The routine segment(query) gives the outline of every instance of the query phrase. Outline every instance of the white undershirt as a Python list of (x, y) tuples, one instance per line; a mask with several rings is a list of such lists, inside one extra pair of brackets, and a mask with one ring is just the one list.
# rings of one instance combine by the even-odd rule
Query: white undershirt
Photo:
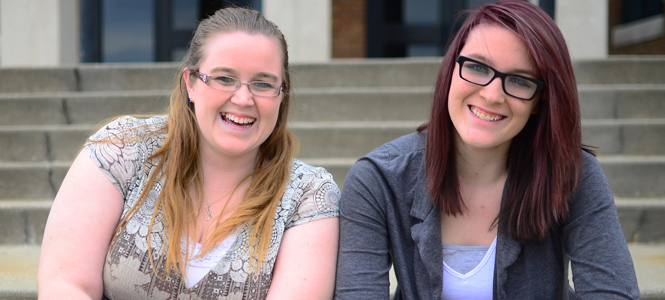
[(454, 270), (444, 262), (443, 281), (441, 300), (476, 300), (493, 299), (493, 281), (495, 260), (496, 246), (497, 240), (495, 236), (495, 239), (478, 265), (466, 274), (462, 274)]
[[(222, 258), (228, 251), (234, 243), (240, 230), (236, 229), (229, 234), (224, 240), (216, 245), (209, 251), (199, 258), (187, 260), (186, 271), (185, 284), (188, 289), (195, 285), (208, 274), (211, 269), (217, 265)], [(189, 257), (196, 257), (200, 252), (203, 245), (199, 243), (196, 243), (190, 240), (189, 247)], [(182, 245), (181, 250), (183, 256), (185, 255), (184, 246), (186, 239), (184, 236), (181, 240)]]

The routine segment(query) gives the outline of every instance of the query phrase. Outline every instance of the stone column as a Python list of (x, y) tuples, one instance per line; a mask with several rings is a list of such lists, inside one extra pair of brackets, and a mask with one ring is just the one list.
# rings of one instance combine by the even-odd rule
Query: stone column
[(289, 48), (289, 56), (290, 62), (324, 62), (330, 60), (332, 55), (331, 43), (332, 37), (331, 23), (332, 9), (332, 5), (331, 0), (263, 0), (262, 5), (262, 9), (263, 13), (267, 19), (277, 24), (286, 37)]
[(0, 4), (0, 26), (1, 30), (0, 37), (0, 65), (4, 67), (29, 67), (56, 66), (64, 64), (73, 64), (79, 62), (79, 17), (77, 0), (23, 0), (19, 1), (3, 0)]
[(608, 57), (608, 18), (609, 14), (608, 7), (608, 0), (587, 0), (583, 1), (575, 0), (556, 0), (555, 16), (557, 24), (561, 30), (566, 40), (572, 60), (593, 59), (604, 59)]

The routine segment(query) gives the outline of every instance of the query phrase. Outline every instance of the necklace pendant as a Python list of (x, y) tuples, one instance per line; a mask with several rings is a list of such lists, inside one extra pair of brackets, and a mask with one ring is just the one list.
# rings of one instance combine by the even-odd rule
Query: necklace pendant
[(209, 203), (206, 207), (206, 209), (208, 216), (207, 221), (209, 221), (212, 217), (210, 210), (210, 205)]

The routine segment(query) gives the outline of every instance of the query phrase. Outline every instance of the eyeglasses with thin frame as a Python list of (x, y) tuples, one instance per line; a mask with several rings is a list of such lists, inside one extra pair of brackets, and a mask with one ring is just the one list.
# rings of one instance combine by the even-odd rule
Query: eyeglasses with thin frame
[(503, 91), (507, 94), (516, 98), (529, 101), (533, 99), (544, 87), (545, 83), (542, 81), (520, 75), (504, 73), (497, 70), (479, 61), (460, 55), (457, 59), (459, 66), (459, 76), (465, 81), (482, 86), (486, 86), (498, 77), (501, 79)]
[(274, 97), (279, 96), (283, 88), (283, 85), (278, 85), (268, 82), (261, 81), (243, 82), (240, 81), (236, 78), (223, 75), (218, 76), (208, 75), (198, 71), (194, 71), (191, 73), (203, 82), (212, 88), (221, 91), (226, 91), (230, 92), (238, 90), (242, 84), (246, 84), (248, 86), (250, 93), (256, 96), (267, 97)]

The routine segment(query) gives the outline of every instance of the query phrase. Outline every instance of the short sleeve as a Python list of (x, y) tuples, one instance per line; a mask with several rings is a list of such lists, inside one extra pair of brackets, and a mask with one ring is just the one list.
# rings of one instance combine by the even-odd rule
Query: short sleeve
[(322, 168), (313, 167), (300, 162), (295, 162), (292, 171), (292, 183), (296, 182), (297, 188), (300, 192), (293, 193), (298, 196), (296, 208), (290, 219), (286, 223), (286, 229), (309, 222), (321, 219), (339, 216), (339, 205), (340, 191), (333, 179), (332, 175)]
[(139, 119), (125, 115), (105, 125), (90, 137), (84, 146), (85, 151), (126, 199), (130, 188), (134, 185), (141, 173), (147, 158), (159, 148), (163, 142), (164, 137), (155, 133), (165, 124), (166, 116), (162, 116), (145, 119)]

